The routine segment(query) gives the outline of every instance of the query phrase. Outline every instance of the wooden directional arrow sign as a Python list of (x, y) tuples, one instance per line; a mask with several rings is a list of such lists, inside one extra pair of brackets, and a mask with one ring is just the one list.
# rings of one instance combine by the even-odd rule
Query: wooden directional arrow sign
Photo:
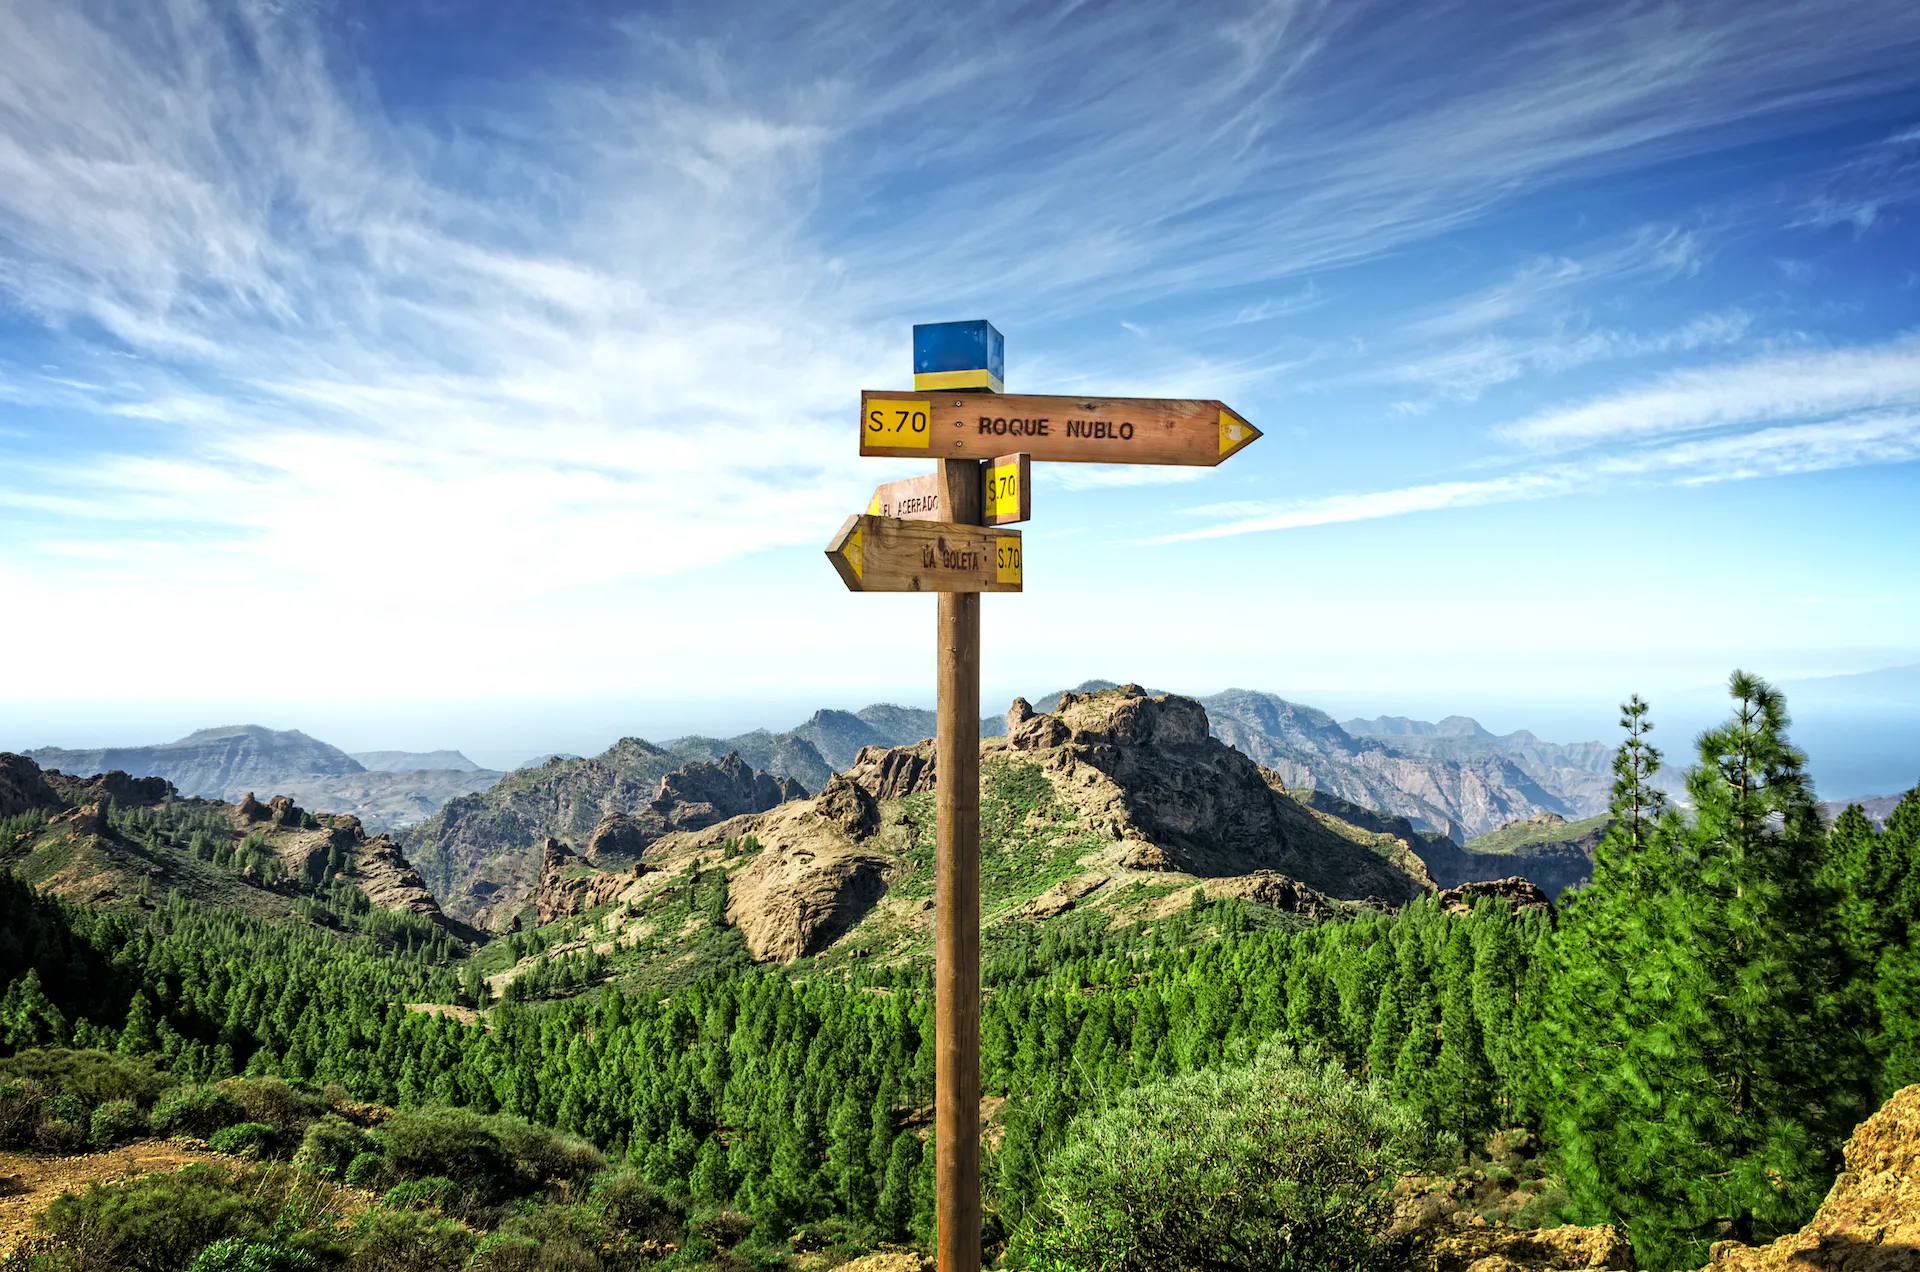
[[(1007, 525), (1031, 519), (1030, 457), (1023, 453), (997, 457), (983, 468), (983, 525)], [(935, 473), (883, 483), (875, 489), (867, 509), (868, 515), (905, 520), (932, 521), (944, 519), (939, 497), (939, 479)]]
[(1262, 433), (1218, 400), (1098, 398), (985, 393), (945, 394), (866, 390), (861, 394), (860, 455), (984, 459), (1014, 444), (1038, 461), (1214, 466), (1259, 438)]
[(933, 521), (910, 521), (871, 515), (850, 516), (830, 542), (825, 553), (852, 592), (1018, 592), (1022, 590), (1021, 534), (1017, 531)]

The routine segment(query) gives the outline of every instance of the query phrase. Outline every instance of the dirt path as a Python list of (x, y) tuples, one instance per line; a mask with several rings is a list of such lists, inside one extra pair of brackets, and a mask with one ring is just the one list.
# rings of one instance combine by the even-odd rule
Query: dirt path
[(12, 1252), (21, 1239), (33, 1234), (33, 1217), (62, 1193), (80, 1190), (93, 1180), (104, 1183), (126, 1177), (173, 1170), (194, 1161), (232, 1160), (173, 1141), (149, 1140), (111, 1151), (72, 1156), (49, 1156), (0, 1153), (0, 1257)]

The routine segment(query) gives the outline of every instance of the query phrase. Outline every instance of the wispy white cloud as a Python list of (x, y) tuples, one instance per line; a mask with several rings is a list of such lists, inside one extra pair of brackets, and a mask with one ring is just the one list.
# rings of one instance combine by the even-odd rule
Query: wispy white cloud
[(1498, 429), (1499, 436), (1531, 446), (1548, 448), (1585, 445), (1603, 441), (1838, 414), (1866, 409), (1920, 406), (1920, 336), (1908, 336), (1875, 346), (1775, 354), (1738, 363), (1668, 372), (1651, 386), (1610, 394), (1576, 406), (1548, 410)]
[(1187, 510), (1191, 516), (1222, 518), (1217, 524), (1143, 541), (1159, 545), (1495, 504), (1529, 501), (1595, 490), (1624, 481), (1695, 485), (1920, 460), (1920, 413), (1875, 412), (1822, 423), (1770, 428), (1733, 436), (1693, 440), (1626, 454), (1595, 457), (1482, 479), (1435, 482), (1400, 488), (1274, 503), (1242, 502), (1202, 506)]

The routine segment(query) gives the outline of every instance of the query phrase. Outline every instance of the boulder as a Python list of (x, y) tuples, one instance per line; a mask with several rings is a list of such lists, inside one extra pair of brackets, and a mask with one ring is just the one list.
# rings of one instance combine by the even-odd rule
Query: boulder
[(1710, 1249), (1708, 1272), (1910, 1272), (1920, 1268), (1920, 1084), (1895, 1092), (1880, 1110), (1859, 1125), (1844, 1149), (1845, 1167), (1812, 1220), (1797, 1233), (1758, 1248), (1731, 1241), (1717, 1242)]
[(877, 801), (871, 793), (844, 774), (835, 774), (817, 799), (816, 806), (820, 813), (838, 825), (855, 842), (872, 837), (879, 827), (879, 813)]
[(275, 795), (269, 802), (271, 820), (275, 825), (299, 827), (304, 819), (303, 810), (299, 809), (291, 797), (283, 795)]
[(1504, 899), (1518, 912), (1544, 912), (1550, 915), (1554, 913), (1552, 901), (1543, 890), (1526, 878), (1516, 876), (1496, 880), (1469, 882), (1439, 892), (1435, 899), (1449, 913), (1470, 913), (1478, 900), (1484, 897)]
[(755, 960), (789, 960), (819, 952), (851, 928), (884, 896), (895, 861), (884, 853), (834, 845), (822, 839), (802, 845), (769, 844), (753, 861), (730, 877), (726, 918), (741, 932)]
[(272, 813), (270, 809), (258, 801), (253, 792), (248, 792), (237, 807), (237, 814), (243, 823), (252, 823), (270, 820)]

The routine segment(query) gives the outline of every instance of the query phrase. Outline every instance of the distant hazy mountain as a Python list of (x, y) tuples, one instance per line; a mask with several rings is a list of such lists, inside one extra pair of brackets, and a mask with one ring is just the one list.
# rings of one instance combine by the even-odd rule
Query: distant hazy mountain
[(428, 752), (388, 751), (375, 751), (351, 753), (351, 757), (367, 770), (376, 772), (441, 771), (480, 772), (483, 768), (457, 750), (437, 750)]
[(150, 746), (76, 750), (48, 747), (26, 752), (40, 767), (83, 777), (119, 769), (134, 777), (157, 776), (170, 780), (182, 795), (224, 798), (229, 791), (252, 789), (264, 794), (276, 783), (292, 775), (363, 773), (366, 767), (343, 751), (296, 730), (276, 731), (253, 724), (202, 729), (174, 742)]
[[(41, 767), (83, 777), (119, 769), (134, 777), (162, 777), (182, 794), (237, 802), (250, 792), (264, 799), (277, 794), (290, 796), (304, 807), (325, 813), (354, 815), (372, 834), (419, 821), (458, 795), (486, 789), (503, 775), (479, 768), (456, 750), (424, 753), (371, 752), (359, 758), (296, 730), (276, 731), (252, 724), (199, 730), (177, 741), (158, 745), (85, 750), (46, 747), (25, 753)], [(418, 761), (414, 768), (398, 770), (388, 765), (402, 759)]]

